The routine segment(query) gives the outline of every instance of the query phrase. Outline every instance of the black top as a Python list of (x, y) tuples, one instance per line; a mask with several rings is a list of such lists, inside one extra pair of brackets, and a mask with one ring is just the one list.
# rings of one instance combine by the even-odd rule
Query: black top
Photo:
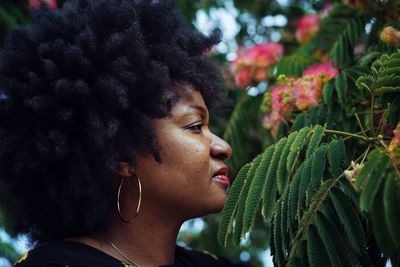
[[(86, 267), (90, 266), (103, 267), (129, 267), (133, 266), (123, 262), (93, 247), (74, 241), (58, 241), (50, 244), (38, 246), (25, 254), (19, 259), (14, 267)], [(176, 245), (175, 264), (166, 266), (163, 267), (239, 267), (244, 265), (235, 265), (222, 258), (218, 258), (211, 254), (188, 249)]]

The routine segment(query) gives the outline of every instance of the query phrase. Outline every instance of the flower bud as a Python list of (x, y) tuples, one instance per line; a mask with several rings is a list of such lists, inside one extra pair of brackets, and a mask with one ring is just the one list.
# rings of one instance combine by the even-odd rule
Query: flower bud
[(380, 36), (381, 41), (390, 45), (399, 45), (400, 43), (400, 32), (394, 28), (390, 26), (386, 27), (385, 27)]

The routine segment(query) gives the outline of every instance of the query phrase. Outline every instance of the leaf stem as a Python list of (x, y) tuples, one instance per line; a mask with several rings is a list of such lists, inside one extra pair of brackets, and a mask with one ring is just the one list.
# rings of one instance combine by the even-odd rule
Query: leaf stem
[(329, 133), (342, 135), (346, 136), (353, 137), (363, 140), (367, 142), (371, 142), (380, 139), (377, 137), (372, 137), (364, 136), (357, 134), (341, 131), (336, 130), (332, 130), (326, 129), (325, 132)]
[(355, 113), (355, 116), (358, 124), (364, 136), (368, 138), (368, 137), (363, 127), (359, 117), (357, 113)]

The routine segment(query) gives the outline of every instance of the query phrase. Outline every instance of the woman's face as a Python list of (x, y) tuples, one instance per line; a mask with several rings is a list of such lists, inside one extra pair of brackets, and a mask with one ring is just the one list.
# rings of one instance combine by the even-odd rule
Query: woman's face
[(230, 158), (232, 152), (229, 144), (211, 132), (208, 125), (209, 121), (208, 110), (200, 93), (194, 90), (186, 90), (171, 111), (171, 116), (165, 118), (152, 120), (161, 149), (160, 154), (162, 160), (161, 164), (154, 160), (153, 156), (138, 156), (137, 161), (136, 171), (142, 182), (142, 198), (143, 208), (149, 208), (163, 216), (175, 216), (182, 220), (217, 212), (222, 209), (227, 197), (226, 192), (229, 181), (225, 175), (215, 176), (217, 172), (227, 175), (227, 168), (223, 161)]

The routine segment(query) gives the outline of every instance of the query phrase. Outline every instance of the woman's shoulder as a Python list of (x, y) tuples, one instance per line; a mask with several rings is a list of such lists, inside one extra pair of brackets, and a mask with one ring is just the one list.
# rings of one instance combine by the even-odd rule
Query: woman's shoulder
[(77, 242), (69, 241), (59, 241), (38, 246), (24, 254), (14, 265), (16, 267), (77, 267), (85, 266), (112, 267), (123, 267), (124, 265), (114, 258), (94, 248)]
[(239, 264), (235, 264), (222, 257), (218, 257), (211, 253), (206, 251), (201, 251), (193, 249), (181, 247), (182, 246), (176, 246), (176, 261), (174, 266), (178, 267), (189, 266), (195, 267), (199, 266), (216, 267), (244, 267), (244, 265)]

